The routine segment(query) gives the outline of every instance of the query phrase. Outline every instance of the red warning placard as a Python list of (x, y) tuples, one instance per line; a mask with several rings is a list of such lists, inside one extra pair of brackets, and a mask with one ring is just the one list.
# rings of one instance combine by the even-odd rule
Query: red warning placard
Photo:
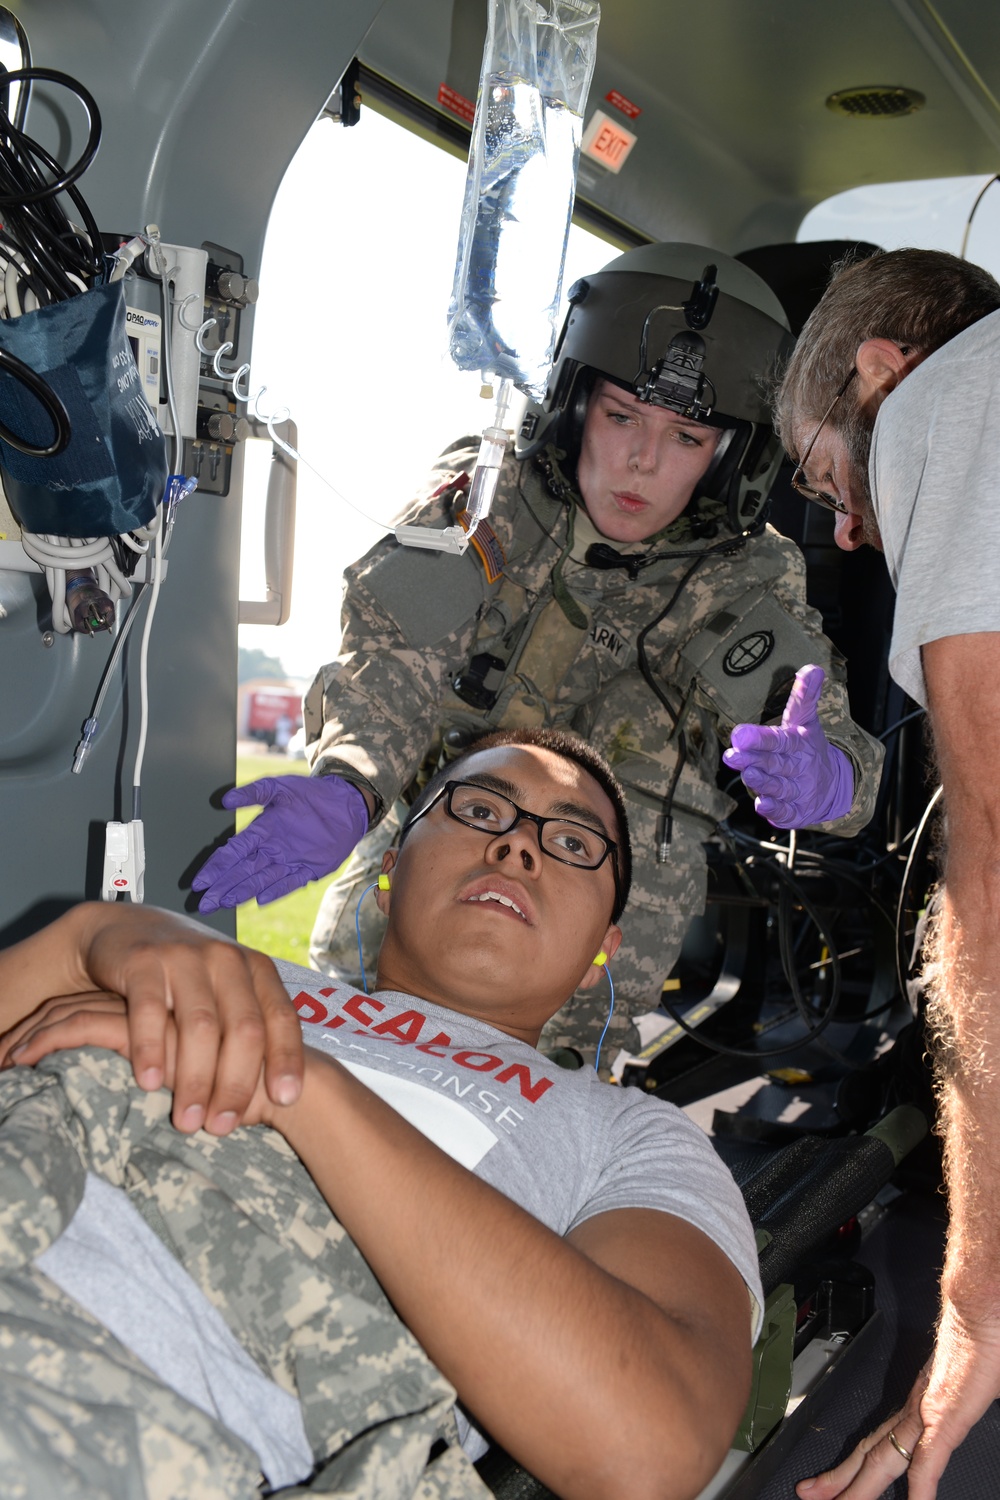
[(437, 99), (439, 104), (468, 123), (473, 124), (475, 112), (475, 103), (442, 82), (438, 88)]
[(620, 171), (637, 140), (637, 136), (602, 112), (597, 109), (586, 128), (581, 145), (582, 154), (599, 163), (614, 174)]
[(612, 89), (605, 97), (606, 101), (631, 119), (637, 118), (642, 111), (640, 107), (617, 90)]

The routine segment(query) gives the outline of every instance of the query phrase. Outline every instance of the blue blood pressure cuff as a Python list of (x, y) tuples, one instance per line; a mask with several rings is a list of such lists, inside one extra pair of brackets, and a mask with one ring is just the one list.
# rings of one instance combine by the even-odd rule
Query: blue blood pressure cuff
[[(74, 537), (114, 536), (148, 524), (163, 496), (167, 472), (164, 437), (145, 398), (127, 334), (123, 282), (101, 285), (63, 301), (0, 322), (0, 347), (41, 377), (62, 404), (69, 418), (70, 440), (60, 452), (48, 457), (21, 452), (0, 437), (0, 464), (5, 492), (22, 526), (27, 531)], [(53, 418), (41, 400), (20, 379), (0, 372), (0, 422), (30, 447), (44, 448), (53, 444)]]

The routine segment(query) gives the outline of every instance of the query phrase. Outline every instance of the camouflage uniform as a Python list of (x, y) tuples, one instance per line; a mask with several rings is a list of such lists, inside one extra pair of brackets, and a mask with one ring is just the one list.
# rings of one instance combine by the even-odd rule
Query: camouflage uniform
[[(224, 1318), (241, 1345), (273, 1381), (298, 1397), (317, 1470), (306, 1485), (283, 1488), (280, 1495), (325, 1493), (351, 1500), (486, 1500), (489, 1494), (457, 1442), (452, 1411), (454, 1391), (397, 1317), (360, 1254), (283, 1138), (265, 1127), (238, 1130), (225, 1139), (181, 1135), (170, 1126), (171, 1096), (138, 1090), (125, 1060), (96, 1048), (54, 1054), (35, 1069), (16, 1068), (0, 1076), (0, 1401), (0, 1500), (47, 1496), (78, 1500), (230, 1500), (258, 1495), (261, 1478), (256, 1455), (228, 1429), (167, 1388), (102, 1326), (32, 1264), (69, 1222), (81, 1200), (87, 1169), (128, 1192), (131, 1201)], [(440, 1436), (447, 1444), (430, 1464), (427, 1455)]]
[[(851, 760), (855, 774), (855, 800), (846, 818), (822, 827), (850, 836), (867, 824), (874, 807), (883, 748), (850, 719), (843, 664), (805, 600), (805, 565), (797, 546), (770, 528), (725, 552), (723, 527), (709, 540), (683, 515), (659, 536), (624, 552), (658, 560), (632, 571), (588, 567), (586, 545), (601, 541), (549, 451), (540, 459), (504, 463), (491, 513), (462, 557), (381, 542), (347, 571), (342, 654), (321, 670), (304, 700), (307, 751), (314, 774), (337, 774), (375, 795), (377, 824), (414, 785), (474, 735), (499, 727), (556, 726), (578, 731), (608, 756), (627, 793), (635, 860), (633, 888), (614, 965), (618, 1006), (609, 1039), (636, 1050), (636, 1033), (628, 1017), (655, 1009), (691, 917), (703, 911), (706, 886), (705, 842), (736, 804), (715, 786), (721, 744), (737, 722), (779, 720), (796, 668), (813, 661), (827, 670), (820, 715), (828, 736)], [(355, 859), (327, 891), (313, 934), (310, 959), (322, 971), (358, 983), (355, 911), (363, 886), (375, 879), (392, 832), (379, 823), (362, 842)], [(440, 528), (460, 517), (479, 445), (468, 438), (440, 458), (424, 495), (404, 520)], [(570, 1000), (544, 1031), (544, 1045), (575, 1045), (592, 1054), (608, 1008), (600, 986)], [(360, 908), (367, 970), (372, 971), (382, 921), (371, 899)], [(672, 802), (672, 840), (659, 863), (663, 801), (677, 769), (682, 730), (685, 753)], [(670, 708), (659, 702), (638, 668), (637, 637), (663, 613), (645, 639), (646, 657)], [(477, 707), (455, 690), (455, 679), (471, 669), (485, 695)], [(711, 502), (702, 502), (701, 518), (712, 523)]]

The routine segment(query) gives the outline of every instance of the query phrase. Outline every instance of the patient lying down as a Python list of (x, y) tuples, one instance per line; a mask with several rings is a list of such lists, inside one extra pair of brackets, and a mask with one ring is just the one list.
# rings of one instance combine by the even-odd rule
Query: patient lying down
[(0, 959), (0, 1281), (0, 1472), (26, 1495), (248, 1496), (264, 1481), (276, 1491), (413, 1497), (486, 1495), (471, 1461), (495, 1440), (561, 1497), (696, 1497), (723, 1458), (745, 1404), (760, 1301), (753, 1237), (739, 1193), (702, 1133), (672, 1106), (555, 1066), (534, 1048), (542, 1025), (579, 986), (600, 981), (599, 953), (613, 959), (629, 878), (628, 835), (620, 793), (604, 762), (580, 740), (543, 731), (496, 735), (451, 764), (416, 803), (376, 898), (389, 921), (371, 996), (245, 949), (184, 918), (140, 907), (82, 905)]

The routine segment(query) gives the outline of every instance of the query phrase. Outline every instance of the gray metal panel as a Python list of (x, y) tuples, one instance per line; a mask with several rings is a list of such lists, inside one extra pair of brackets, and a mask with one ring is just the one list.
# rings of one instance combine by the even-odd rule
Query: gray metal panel
[[(806, 210), (829, 195), (864, 182), (994, 172), (1000, 135), (1000, 8), (970, 0), (939, 0), (936, 9), (950, 33), (942, 32), (917, 0), (715, 0), (710, 7), (682, 5), (672, 0), (604, 0), (588, 113), (597, 106), (616, 116), (604, 96), (616, 89), (643, 111), (634, 122), (616, 115), (639, 139), (619, 176), (585, 163), (580, 174), (579, 197), (656, 239), (691, 240), (731, 251), (791, 239)], [(359, 53), (365, 64), (434, 106), (441, 82), (475, 99), (485, 32), (486, 0), (388, 0)], [(826, 96), (847, 86), (877, 84), (908, 85), (926, 94), (927, 108), (906, 118), (867, 120), (839, 118), (825, 107)]]
[[(270, 205), (289, 161), (355, 53), (382, 0), (237, 0), (206, 4), (204, 0), (168, 0), (156, 5), (139, 5), (123, 0), (25, 0), (17, 11), (29, 34), (36, 62), (75, 74), (96, 95), (106, 127), (101, 152), (81, 184), (102, 228), (129, 227), (156, 220), (170, 242), (198, 245), (206, 238), (239, 249), (250, 266), (258, 266)], [(41, 117), (48, 113), (49, 141), (56, 143), (56, 114), (63, 116), (63, 96), (50, 86), (38, 85), (29, 126), (45, 141)], [(70, 108), (71, 151), (80, 140), (83, 112)]]
[[(48, 603), (40, 577), (0, 572), (0, 599), (8, 613), (0, 625), (0, 700), (4, 705), (0, 747), (0, 827), (3, 831), (3, 858), (0, 864), (0, 939), (38, 903), (100, 894), (105, 820), (131, 817), (131, 777), (139, 720), (138, 661), (141, 618), (128, 642), (128, 687), (123, 695), (117, 681), (104, 706), (98, 736), (79, 776), (71, 773), (73, 755), (112, 644), (109, 637), (43, 636)], [(238, 566), (239, 500), (193, 496), (177, 525), (150, 645), (151, 718), (143, 776), (143, 808), (147, 852), (146, 901), (182, 910), (191, 866), (206, 843), (228, 826), (232, 815), (210, 809), (209, 798), (231, 783), (235, 756), (236, 630), (234, 605)], [(232, 931), (232, 913), (216, 924)]]
[[(94, 92), (105, 122), (101, 152), (80, 184), (102, 227), (133, 230), (154, 219), (173, 243), (220, 242), (242, 253), (250, 270), (257, 270), (271, 202), (286, 166), (355, 52), (381, 0), (231, 0), (225, 5), (179, 0), (153, 7), (116, 0), (26, 0), (18, 9), (38, 64), (70, 72)], [(126, 701), (109, 694), (98, 740), (79, 776), (69, 769), (111, 642), (61, 637), (43, 647), (45, 601), (39, 580), (2, 572), (0, 638), (0, 944), (20, 934), (60, 902), (98, 895), (106, 819), (130, 816), (132, 762), (138, 729), (138, 627), (130, 644)], [(235, 760), (237, 621), (241, 466), (236, 466), (230, 499), (195, 494), (184, 503), (173, 538), (150, 649), (151, 725), (143, 778), (147, 901), (181, 910), (191, 874), (209, 844), (231, 828), (232, 816), (208, 801), (232, 782)], [(67, 162), (82, 143), (83, 112), (38, 88), (27, 125)], [(223, 930), (234, 931), (232, 912), (211, 919)], [(242, 357), (248, 357), (250, 318), (244, 316)]]

